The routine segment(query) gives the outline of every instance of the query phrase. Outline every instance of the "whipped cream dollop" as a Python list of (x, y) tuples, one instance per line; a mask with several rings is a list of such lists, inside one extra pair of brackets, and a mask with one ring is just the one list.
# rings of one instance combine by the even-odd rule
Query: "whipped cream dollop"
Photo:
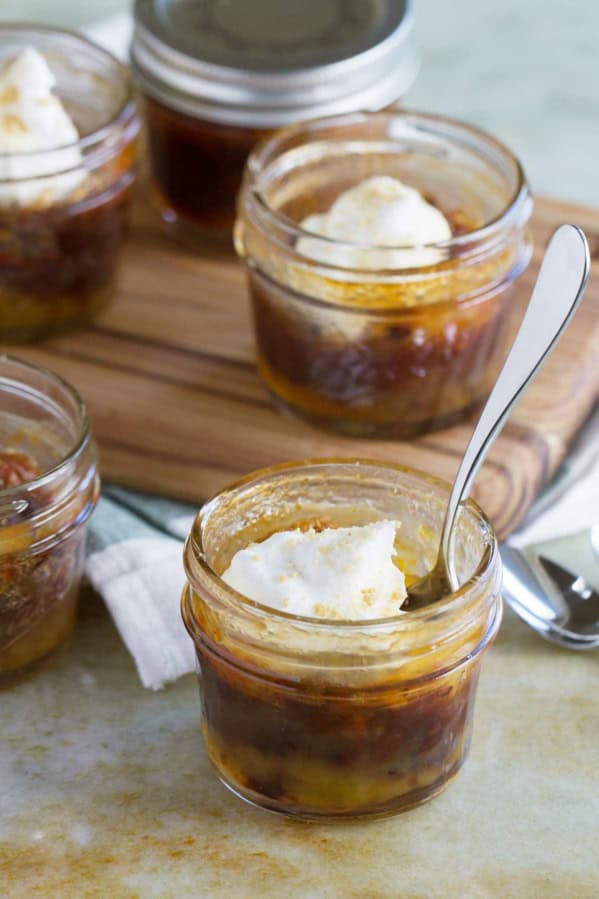
[(328, 619), (361, 620), (397, 615), (406, 593), (404, 576), (393, 560), (395, 553), (394, 542), (399, 522), (384, 520), (361, 526), (287, 531), (275, 533), (261, 543), (254, 543), (238, 551), (221, 577), (231, 587), (254, 601), (291, 614)]
[(80, 185), (87, 176), (81, 166), (82, 158), (77, 142), (79, 137), (76, 127), (53, 90), (57, 82), (43, 55), (29, 46), (17, 56), (7, 61), (0, 71), (0, 205), (5, 207), (13, 205), (43, 207), (62, 199)]
[[(419, 191), (390, 176), (383, 175), (370, 177), (340, 195), (326, 213), (309, 215), (300, 222), (302, 229), (332, 240), (369, 245), (366, 247), (328, 244), (305, 237), (298, 238), (296, 251), (314, 260), (341, 267), (362, 269), (409, 268), (438, 264), (446, 255), (442, 248), (424, 246), (448, 240), (451, 236), (451, 228), (441, 211), (426, 201)], [(378, 247), (407, 248), (378, 251)]]

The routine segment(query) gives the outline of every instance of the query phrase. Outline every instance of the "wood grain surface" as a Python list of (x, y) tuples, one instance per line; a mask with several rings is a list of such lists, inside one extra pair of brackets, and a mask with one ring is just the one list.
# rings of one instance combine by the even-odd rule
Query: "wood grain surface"
[[(198, 502), (244, 472), (279, 461), (314, 456), (361, 456), (400, 462), (451, 479), (472, 428), (472, 421), (409, 443), (341, 438), (275, 412), (253, 365), (253, 342), (243, 271), (234, 258), (195, 254), (179, 248), (163, 235), (154, 212), (142, 197), (136, 202), (131, 233), (126, 246), (118, 294), (110, 308), (90, 328), (16, 350), (18, 354), (57, 370), (80, 390), (89, 407), (94, 432), (101, 449), (101, 470), (105, 479), (135, 488)], [(543, 484), (551, 477), (576, 433), (599, 398), (599, 282), (596, 264), (583, 302), (562, 341), (510, 419), (478, 477), (473, 493), (503, 538), (518, 525)], [(588, 231), (592, 251), (599, 256), (599, 211), (538, 199), (534, 215), (535, 251), (533, 262), (519, 284), (519, 315), (528, 296), (544, 246), (554, 226), (567, 220), (581, 225)]]

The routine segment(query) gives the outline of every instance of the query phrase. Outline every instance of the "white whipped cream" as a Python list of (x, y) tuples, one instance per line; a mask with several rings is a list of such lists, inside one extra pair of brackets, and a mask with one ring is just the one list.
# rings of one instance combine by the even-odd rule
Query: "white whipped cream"
[(395, 553), (394, 542), (399, 522), (385, 520), (366, 525), (343, 528), (328, 528), (318, 532), (313, 529), (305, 531), (295, 530), (276, 533), (260, 543), (253, 543), (235, 554), (221, 578), (231, 587), (254, 601), (291, 614), (329, 619), (359, 620), (386, 617), (398, 614), (406, 593), (404, 575), (393, 561)]
[(78, 141), (79, 135), (75, 126), (59, 99), (52, 93), (56, 80), (43, 55), (33, 48), (26, 48), (16, 57), (8, 61), (0, 71), (0, 206), (47, 206), (63, 198), (81, 184), (87, 176), (82, 168), (72, 171), (64, 171), (81, 165), (82, 157), (78, 145), (46, 152)]
[[(451, 228), (440, 210), (425, 201), (419, 191), (390, 176), (372, 176), (340, 195), (327, 213), (309, 215), (299, 223), (303, 229), (323, 237), (352, 244), (365, 244), (369, 247), (328, 245), (304, 236), (297, 241), (296, 250), (309, 258), (336, 266), (369, 270), (388, 268), (410, 268), (436, 264), (446, 256), (442, 249), (424, 245), (447, 241), (451, 236)], [(379, 250), (375, 247), (404, 247), (410, 250)]]

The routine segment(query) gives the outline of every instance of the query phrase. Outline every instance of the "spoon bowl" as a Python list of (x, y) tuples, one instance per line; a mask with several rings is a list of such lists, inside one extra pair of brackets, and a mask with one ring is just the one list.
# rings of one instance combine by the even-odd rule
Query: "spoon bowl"
[(571, 649), (591, 649), (599, 646), (599, 592), (583, 578), (549, 559), (530, 550), (522, 551), (505, 543), (501, 549), (503, 565), (503, 597), (516, 613), (545, 639)]

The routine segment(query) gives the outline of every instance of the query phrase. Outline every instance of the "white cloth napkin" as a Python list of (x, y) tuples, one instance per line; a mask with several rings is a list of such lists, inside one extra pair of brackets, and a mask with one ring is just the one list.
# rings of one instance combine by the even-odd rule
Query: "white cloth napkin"
[(106, 486), (97, 509), (91, 520), (85, 573), (94, 588), (103, 598), (122, 639), (133, 657), (142, 683), (147, 688), (158, 689), (195, 669), (195, 659), (193, 645), (183, 625), (179, 605), (185, 578), (182, 561), (183, 539), (191, 527), (193, 512), (192, 508)]

